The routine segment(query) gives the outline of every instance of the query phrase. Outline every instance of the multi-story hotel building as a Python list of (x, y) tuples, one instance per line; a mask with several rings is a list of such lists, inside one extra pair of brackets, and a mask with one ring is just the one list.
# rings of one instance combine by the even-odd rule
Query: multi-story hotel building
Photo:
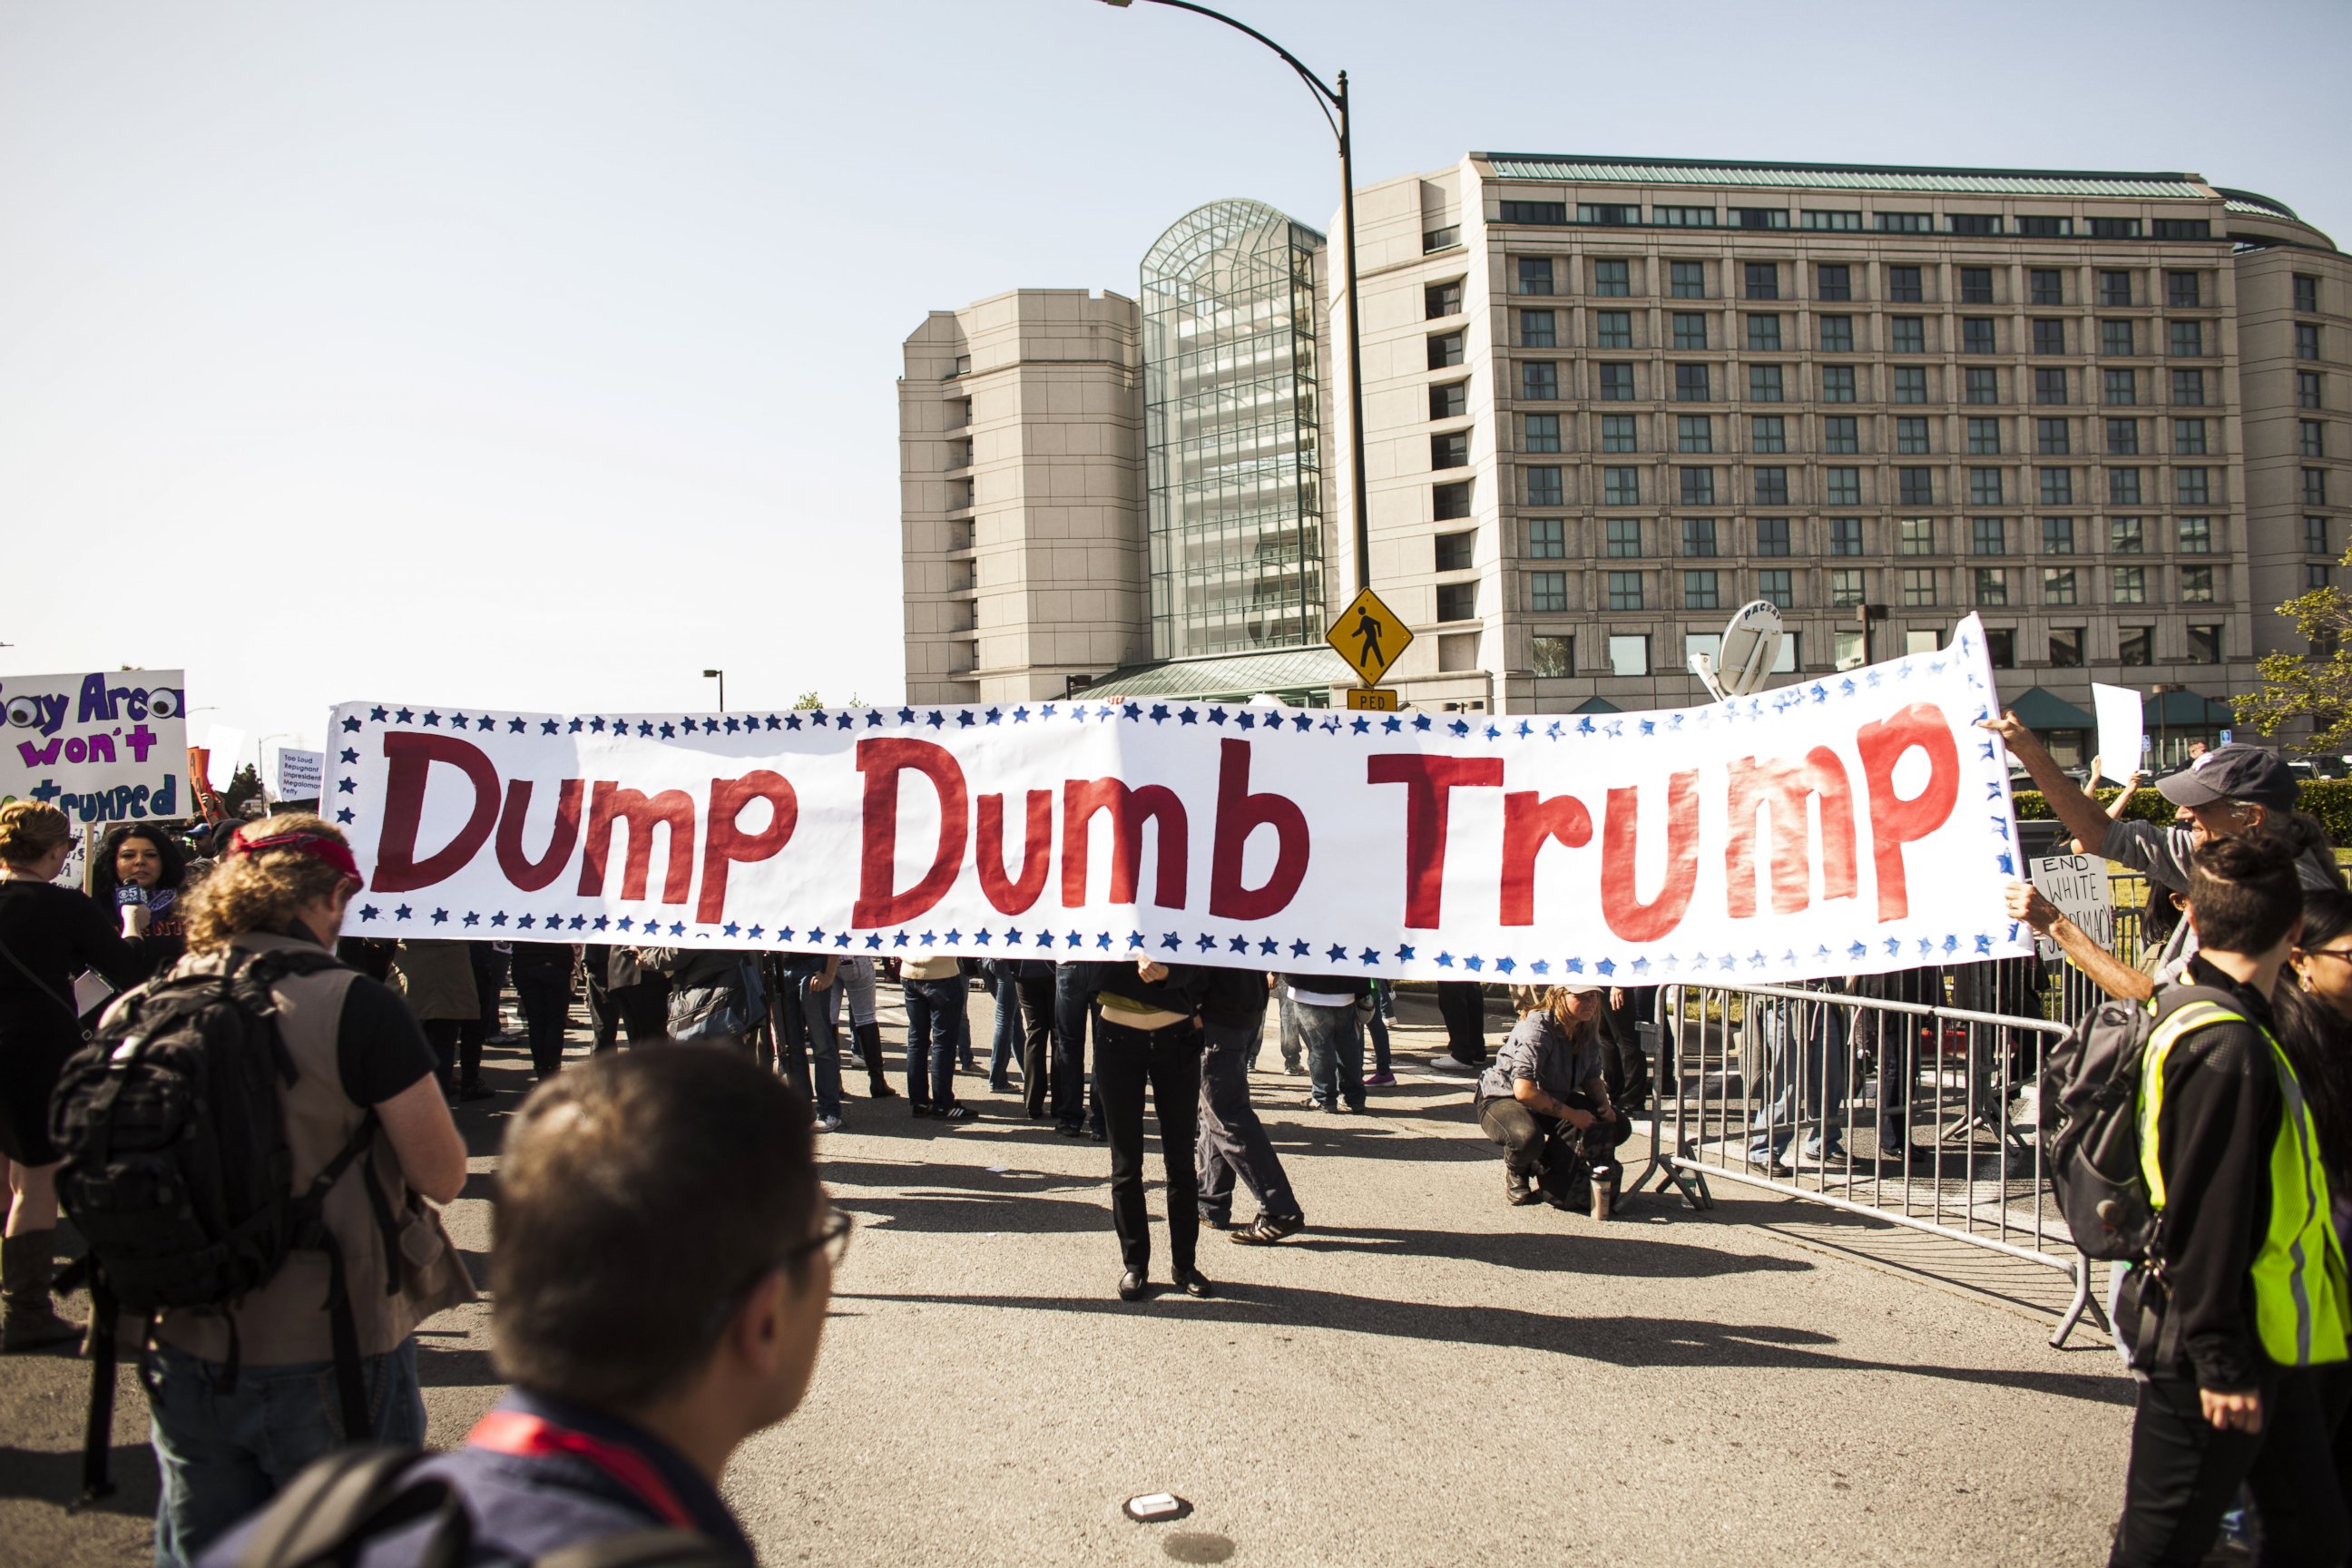
[[(2282, 205), (2182, 174), (1768, 165), (1474, 153), (1454, 167), (1358, 192), (1371, 582), (1421, 635), (1391, 677), (1409, 700), (1536, 711), (1685, 704), (1703, 695), (1685, 667), (1743, 602), (1772, 600), (1788, 620), (1784, 668), (1811, 675), (1931, 643), (1976, 610), (2024, 716), (2064, 744), (2086, 723), (2091, 682), (2169, 688), (2149, 718), (2175, 746), (2228, 722), (2214, 700), (2250, 688), (2258, 654), (2294, 645), (2275, 605), (2326, 578), (2343, 550), (2352, 438), (2352, 263)], [(1345, 294), (1279, 337), (1289, 363), (1316, 367), (1291, 388), (1290, 446), (1212, 441), (1155, 454), (1150, 491), (1281, 477), (1259, 459), (1288, 455), (1292, 530), (1209, 529), (1235, 558), (1273, 548), (1287, 585), (1207, 647), (1160, 635), (1115, 679), (1184, 690), (1186, 655), (1306, 644), (1355, 572), (1347, 514)], [(1264, 406), (1265, 333), (1252, 353), (1199, 356), (1183, 369), (1188, 397)], [(908, 343), (909, 586), (919, 559), (912, 500), (940, 453), (918, 437), (918, 416), (961, 395), (914, 356), (926, 333)], [(1181, 603), (1195, 557), (1163, 554), (1158, 506), (1118, 521), (1150, 531), (1149, 582), (1120, 602)], [(1312, 231), (1286, 225), (1294, 266), (1294, 302), (1325, 289)], [(1139, 380), (1150, 385), (1160, 351), (1146, 332)], [(918, 687), (916, 604), (909, 598), (909, 683)]]

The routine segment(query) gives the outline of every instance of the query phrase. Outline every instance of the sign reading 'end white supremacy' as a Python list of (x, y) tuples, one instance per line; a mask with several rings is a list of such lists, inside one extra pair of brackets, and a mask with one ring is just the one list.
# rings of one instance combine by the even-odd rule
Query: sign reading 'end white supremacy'
[(1975, 722), (1996, 705), (1980, 631), (1971, 618), (1946, 649), (1699, 709), (1601, 716), (1385, 715), (1123, 700), (737, 714), (535, 714), (365, 701), (335, 710), (325, 810), (350, 833), (369, 884), (347, 921), (351, 932), (1063, 959), (1147, 953), (1171, 961), (1428, 979), (1779, 980), (2002, 956), (2029, 951), (2001, 902), (2017, 866), (2005, 758)]

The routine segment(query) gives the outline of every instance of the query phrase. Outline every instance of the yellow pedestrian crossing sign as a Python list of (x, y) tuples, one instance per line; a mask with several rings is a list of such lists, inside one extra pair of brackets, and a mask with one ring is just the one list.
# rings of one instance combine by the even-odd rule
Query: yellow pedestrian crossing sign
[(1375, 685), (1414, 637), (1411, 630), (1369, 587), (1364, 587), (1327, 630), (1326, 641), (1358, 672), (1365, 685)]

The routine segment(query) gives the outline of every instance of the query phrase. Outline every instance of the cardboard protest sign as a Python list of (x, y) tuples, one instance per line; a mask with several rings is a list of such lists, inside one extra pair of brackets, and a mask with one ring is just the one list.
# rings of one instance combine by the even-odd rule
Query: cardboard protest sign
[(176, 817), (192, 810), (186, 783), (184, 675), (177, 670), (96, 672), (0, 678), (0, 700), (5, 700), (6, 729), (0, 738), (0, 802), (18, 798), (40, 799), (61, 807), (75, 824)]
[(274, 798), (282, 801), (314, 800), (320, 798), (325, 764), (324, 752), (280, 748), (276, 752)]
[[(2102, 948), (2114, 951), (2114, 925), (2107, 866), (2104, 857), (2069, 856), (2036, 858), (2030, 863), (2029, 879), (2050, 901)], [(2037, 940), (2044, 958), (2054, 963), (2060, 953), (2055, 942), (2045, 937)]]
[(1386, 715), (1124, 699), (734, 714), (528, 713), (390, 701), (348, 703), (333, 711), (325, 812), (347, 829), (368, 883), (345, 928), (357, 934), (475, 937), (545, 933), (568, 941), (1061, 959), (1149, 955), (1202, 963), (1428, 979), (1784, 980), (2027, 952), (2001, 901), (2019, 867), (2004, 759), (1975, 724), (1995, 700), (1980, 631), (1971, 619), (1951, 647), (1700, 709), (1609, 715)]

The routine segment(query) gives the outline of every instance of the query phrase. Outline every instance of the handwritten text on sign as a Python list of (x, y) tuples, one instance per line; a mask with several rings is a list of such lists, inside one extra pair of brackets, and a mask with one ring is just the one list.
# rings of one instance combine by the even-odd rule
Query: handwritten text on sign
[(1707, 973), (1777, 980), (2023, 952), (2000, 900), (2017, 868), (2004, 763), (1973, 721), (1990, 709), (1990, 677), (1972, 620), (1950, 648), (1700, 710), (1587, 716), (1381, 715), (1123, 699), (750, 714), (539, 714), (360, 702), (335, 710), (325, 809), (350, 830), (369, 880), (347, 929), (368, 935), (558, 934), (562, 940), (1055, 958), (1146, 952), (1198, 963), (1423, 978), (1542, 979), (1599, 974), (1634, 984)]

